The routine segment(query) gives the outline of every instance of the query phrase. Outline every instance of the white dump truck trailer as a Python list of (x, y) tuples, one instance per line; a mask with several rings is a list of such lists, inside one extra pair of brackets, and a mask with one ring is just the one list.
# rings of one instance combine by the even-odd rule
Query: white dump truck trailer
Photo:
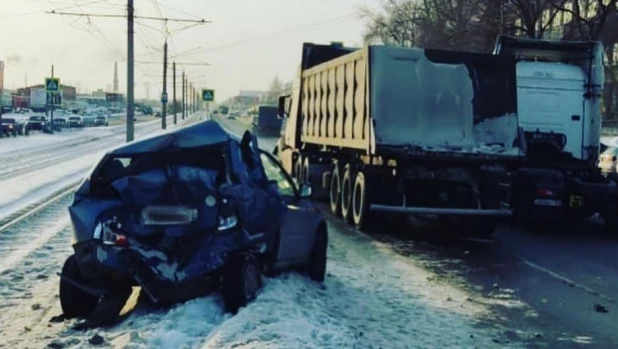
[(397, 216), (414, 214), (433, 215), (465, 221), (468, 234), (483, 235), (491, 232), (498, 217), (511, 216), (511, 208), (502, 204), (508, 199), (507, 189), (513, 172), (525, 164), (525, 140), (519, 126), (517, 111), (516, 60), (510, 56), (384, 46), (370, 46), (358, 49), (332, 45), (303, 44), (301, 65), (290, 95), (280, 97), (278, 114), (286, 119), (283, 134), (278, 144), (277, 153), (282, 164), (300, 182), (310, 183), (316, 195), (328, 198), (332, 212), (361, 229)]

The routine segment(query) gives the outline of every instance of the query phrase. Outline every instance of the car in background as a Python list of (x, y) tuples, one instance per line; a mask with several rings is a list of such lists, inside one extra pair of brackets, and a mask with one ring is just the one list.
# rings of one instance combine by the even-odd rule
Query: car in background
[(70, 128), (83, 128), (84, 126), (83, 120), (82, 116), (74, 115), (75, 116), (70, 116), (68, 119), (67, 127)]
[(253, 118), (252, 123), (253, 133), (259, 137), (267, 137), (276, 138), (281, 135), (282, 121), (278, 116), (278, 106), (261, 105), (253, 107), (249, 112), (249, 115)]
[(12, 136), (16, 137), (19, 133), (18, 132), (18, 126), (15, 119), (11, 118), (7, 118), (3, 117), (2, 120), (1, 126), (1, 130), (2, 134), (6, 137), (8, 136)]
[(107, 116), (100, 115), (95, 117), (94, 126), (109, 126), (109, 122)]
[(598, 167), (601, 169), (602, 173), (618, 173), (618, 168), (617, 170), (618, 162), (618, 147), (614, 146), (604, 146), (604, 148), (599, 156), (599, 162)]
[(311, 190), (309, 186), (298, 187), (273, 156), (259, 150), (256, 137), (247, 131), (241, 139), (229, 134), (215, 121), (205, 121), (194, 125), (118, 147), (105, 155), (78, 189), (69, 210), (74, 231), (73, 246), (74, 253), (68, 257), (62, 269), (59, 290), (60, 305), (66, 318), (84, 316), (89, 326), (97, 326), (115, 319), (129, 297), (133, 286), (140, 286), (145, 297), (156, 305), (171, 304), (202, 296), (221, 288), (225, 310), (234, 313), (257, 297), (257, 293), (262, 284), (262, 274), (271, 275), (291, 269), (301, 270), (316, 282), (323, 282), (326, 274), (327, 228), (324, 218), (310, 200)]
[(38, 131), (45, 132), (48, 128), (48, 124), (46, 116), (42, 115), (32, 115), (34, 116), (30, 116), (25, 126), (26, 130), (26, 134), (33, 130)]
[(54, 117), (53, 121), (52, 122), (54, 130), (59, 131), (67, 127), (67, 119), (64, 117)]

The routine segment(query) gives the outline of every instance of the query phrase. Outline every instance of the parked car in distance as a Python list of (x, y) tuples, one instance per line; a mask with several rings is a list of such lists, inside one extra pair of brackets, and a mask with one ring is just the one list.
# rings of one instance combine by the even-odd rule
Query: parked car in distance
[(1, 126), (1, 131), (4, 136), (17, 136), (18, 134), (16, 120), (12, 118), (4, 118), (3, 116)]
[(48, 127), (47, 122), (47, 118), (43, 115), (32, 115), (34, 116), (30, 116), (26, 125), (26, 132), (33, 131), (31, 130), (42, 131), (46, 131), (47, 127)]
[(107, 117), (105, 116), (100, 115), (96, 117), (94, 122), (94, 126), (109, 126), (109, 122)]
[[(221, 288), (226, 310), (233, 313), (253, 300), (262, 284), (262, 274), (270, 275), (292, 269), (301, 270), (317, 282), (322, 282), (326, 274), (327, 228), (324, 218), (309, 199), (312, 190), (308, 186), (298, 187), (273, 156), (259, 150), (256, 137), (247, 131), (240, 140), (228, 133), (214, 121), (206, 121), (122, 146), (107, 153), (93, 169), (77, 191), (69, 210), (74, 232), (74, 254), (68, 257), (62, 269), (59, 292), (61, 307), (66, 318), (105, 313), (116, 318), (130, 294), (132, 286), (141, 286), (145, 296), (154, 304), (170, 304), (201, 296)], [(91, 325), (104, 320), (97, 317)]]
[(68, 124), (66, 125), (70, 128), (82, 128), (84, 127), (83, 118), (80, 116), (70, 116), (68, 119)]
[(54, 117), (52, 124), (53, 123), (54, 130), (60, 131), (61, 130), (67, 127), (67, 119), (64, 117)]

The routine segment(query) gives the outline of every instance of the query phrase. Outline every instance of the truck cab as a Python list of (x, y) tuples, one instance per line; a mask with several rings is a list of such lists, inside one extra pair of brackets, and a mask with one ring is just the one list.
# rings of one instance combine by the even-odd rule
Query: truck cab
[(499, 35), (493, 54), (516, 57), (517, 97), (519, 124), (526, 137), (526, 165), (515, 172), (511, 184), (510, 204), (518, 221), (530, 223), (565, 222), (578, 217), (586, 218), (598, 212), (610, 226), (618, 226), (618, 188), (615, 177), (604, 177), (597, 166), (599, 157), (602, 116), (601, 111), (601, 100), (604, 83), (603, 48), (601, 42), (587, 41), (553, 41), (526, 39)]
[(600, 42), (578, 42), (546, 41), (500, 36), (495, 47), (494, 54), (515, 56), (517, 60), (517, 96), (519, 123), (526, 135), (529, 159), (539, 165), (578, 163), (587, 166), (597, 164), (599, 149), (601, 121), (600, 107), (603, 84), (603, 48)]

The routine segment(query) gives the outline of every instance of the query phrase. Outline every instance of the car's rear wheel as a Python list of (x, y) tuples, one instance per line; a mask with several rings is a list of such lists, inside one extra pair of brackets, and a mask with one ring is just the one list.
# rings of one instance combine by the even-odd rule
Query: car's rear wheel
[(240, 308), (245, 306), (256, 298), (257, 292), (261, 286), (262, 282), (258, 260), (252, 255), (240, 254), (231, 257), (224, 269), (223, 282), (223, 294), (225, 309), (228, 312), (235, 314)]
[(326, 274), (328, 240), (327, 235), (327, 231), (325, 227), (320, 227), (316, 233), (314, 244), (312, 251), (309, 267), (309, 271), (308, 273), (311, 279), (317, 282), (324, 282)]
[[(59, 296), (62, 310), (65, 317), (69, 318), (85, 316), (93, 312), (99, 301), (99, 298), (88, 293), (61, 278), (59, 288)], [(62, 269), (62, 275), (63, 275), (78, 283), (84, 282), (84, 279), (79, 268), (75, 255), (72, 255), (67, 258)]]

